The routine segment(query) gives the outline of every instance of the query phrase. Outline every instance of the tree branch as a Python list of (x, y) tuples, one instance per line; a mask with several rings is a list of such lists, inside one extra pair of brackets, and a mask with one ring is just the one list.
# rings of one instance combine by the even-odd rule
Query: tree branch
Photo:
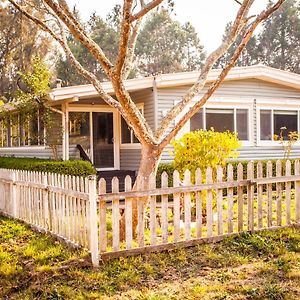
[(141, 18), (145, 15), (150, 11), (160, 5), (164, 0), (153, 0), (142, 8), (139, 12), (131, 16), (131, 22), (133, 22)]
[(241, 5), (243, 4), (239, 1), (237, 0), (233, 0), (240, 5)]
[(99, 81), (94, 74), (84, 69), (80, 63), (76, 59), (70, 49), (67, 43), (62, 24), (58, 23), (60, 25), (61, 35), (62, 37), (59, 36), (41, 20), (35, 17), (24, 9), (13, 0), (8, 0), (12, 5), (29, 19), (37, 25), (44, 31), (51, 35), (53, 39), (55, 39), (61, 46), (74, 67), (75, 67), (77, 71), (94, 85), (97, 91), (106, 103), (113, 107), (117, 108), (122, 114), (125, 113), (119, 102), (106, 93), (103, 89)]
[(124, 0), (123, 10), (123, 14), (121, 25), (121, 30), (119, 42), (119, 51), (117, 60), (116, 65), (114, 69), (115, 76), (117, 76), (120, 80), (122, 76), (122, 69), (124, 65), (124, 63), (126, 59), (128, 47), (128, 42), (130, 38), (131, 24), (130, 20), (131, 16), (131, 12), (133, 3), (133, 0)]
[(160, 125), (155, 134), (155, 138), (159, 139), (163, 136), (170, 125), (176, 117), (192, 100), (204, 87), (209, 73), (216, 61), (226, 52), (236, 39), (236, 38), (246, 24), (247, 16), (252, 5), (255, 0), (245, 0), (239, 10), (234, 21), (227, 39), (214, 51), (208, 56), (197, 80), (193, 86), (189, 90), (179, 103), (172, 108), (162, 120)]
[(112, 64), (105, 55), (102, 49), (89, 37), (79, 28), (76, 25), (65, 12), (66, 11), (62, 7), (52, 0), (43, 0), (53, 11), (58, 18), (62, 21), (76, 39), (81, 42), (101, 65), (106, 74), (109, 76), (111, 72), (113, 66)]
[(125, 61), (122, 73), (122, 77), (124, 80), (128, 78), (129, 75), (132, 68), (132, 62), (133, 64), (135, 46), (136, 44), (139, 31), (141, 24), (141, 19), (138, 19), (132, 29), (132, 32), (130, 40), (128, 46), (128, 52), (127, 57)]
[(241, 53), (244, 49), (252, 36), (254, 31), (260, 23), (267, 19), (270, 15), (278, 9), (286, 0), (278, 0), (274, 5), (260, 13), (257, 18), (253, 21), (247, 30), (241, 42), (235, 51), (230, 61), (220, 74), (217, 80), (215, 80), (208, 90), (196, 104), (181, 118), (177, 124), (173, 129), (163, 140), (160, 144), (160, 147), (165, 148), (163, 147), (167, 146), (185, 124), (194, 114), (198, 112), (200, 108), (204, 105), (211, 96), (217, 89), (223, 81), (238, 59)]

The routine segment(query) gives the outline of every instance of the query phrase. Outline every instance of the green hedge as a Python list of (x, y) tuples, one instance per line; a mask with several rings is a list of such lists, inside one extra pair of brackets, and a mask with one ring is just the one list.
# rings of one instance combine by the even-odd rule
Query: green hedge
[[(169, 179), (169, 186), (173, 186), (173, 173), (175, 169), (172, 163), (163, 163), (159, 165), (159, 166), (157, 174), (157, 187), (160, 187), (161, 181), (161, 175), (164, 171), (168, 173)], [(237, 172), (236, 172), (238, 164), (241, 163), (243, 166), (244, 178), (248, 177), (247, 176), (247, 165), (250, 161), (232, 161), (234, 162), (230, 162), (233, 166), (235, 178), (233, 179), (236, 179)], [(271, 160), (273, 169), (272, 170), (273, 175), (271, 176), (276, 176), (276, 161), (278, 160)], [(269, 160), (261, 160), (263, 164), (263, 173), (265, 177), (267, 163)], [(297, 159), (290, 159), (291, 163), (291, 167), (292, 173), (293, 175), (294, 164), (296, 160)], [(256, 173), (257, 169), (256, 168), (256, 163), (259, 161), (254, 161), (255, 164), (254, 169), (254, 175), (256, 178)], [(282, 163), (284, 169), (284, 162), (283, 164)], [(283, 173), (284, 175), (284, 171), (282, 171)]]
[(80, 160), (60, 161), (32, 158), (27, 158), (5, 157), (0, 157), (0, 168), (33, 171), (56, 173), (67, 175), (80, 176), (85, 176), (92, 175), (96, 174), (96, 170), (89, 162)]

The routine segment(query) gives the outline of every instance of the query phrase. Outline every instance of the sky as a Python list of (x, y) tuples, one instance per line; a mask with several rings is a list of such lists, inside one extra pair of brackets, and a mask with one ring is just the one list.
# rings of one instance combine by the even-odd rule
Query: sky
[[(239, 6), (234, 0), (175, 0), (175, 13), (174, 18), (182, 23), (189, 22), (195, 27), (201, 41), (207, 51), (212, 51), (220, 44), (225, 27), (228, 22), (234, 19), (234, 18)], [(83, 20), (87, 20), (91, 13), (95, 12), (100, 16), (105, 17), (109, 11), (113, 8), (115, 4), (122, 4), (122, 1), (118, 0), (67, 0), (67, 1), (71, 7), (75, 4), (80, 13)], [(252, 10), (249, 14), (256, 14), (265, 8), (267, 4), (268, 0), (256, 0)], [(167, 0), (164, 1), (166, 4)]]

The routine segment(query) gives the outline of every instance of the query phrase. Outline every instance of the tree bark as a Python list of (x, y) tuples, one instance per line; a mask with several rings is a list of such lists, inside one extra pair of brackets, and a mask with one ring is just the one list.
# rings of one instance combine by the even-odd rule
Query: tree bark
[[(141, 158), (136, 180), (132, 189), (138, 191), (147, 190), (151, 188), (150, 183), (151, 176), (155, 176), (157, 171), (161, 156), (163, 148), (153, 145), (142, 144), (141, 154)], [(132, 231), (134, 236), (136, 236), (136, 231), (138, 223), (138, 201), (143, 201), (146, 208), (149, 201), (149, 197), (144, 198), (132, 198)], [(125, 214), (123, 213), (121, 218), (120, 225), (120, 239), (125, 241), (125, 230), (126, 232), (125, 223)]]

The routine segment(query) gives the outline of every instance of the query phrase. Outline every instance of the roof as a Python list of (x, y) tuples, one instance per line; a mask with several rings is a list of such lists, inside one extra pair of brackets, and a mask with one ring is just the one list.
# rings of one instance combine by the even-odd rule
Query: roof
[[(300, 90), (300, 75), (293, 73), (262, 65), (253, 65), (255, 66), (239, 67), (232, 68), (228, 75), (226, 77), (224, 81), (251, 79), (258, 79), (286, 86)], [(165, 88), (193, 84), (199, 76), (199, 71), (194, 71), (192, 72), (186, 72), (163, 74), (143, 78), (131, 79), (125, 81), (125, 86), (128, 91), (131, 92), (153, 87), (155, 81), (157, 88)], [(50, 98), (55, 101), (72, 99), (77, 98), (84, 98), (98, 96), (97, 92), (92, 84), (88, 84), (86, 85), (82, 85), (58, 88), (53, 89), (50, 94)], [(207, 82), (210, 82), (214, 80), (219, 76), (221, 69), (212, 69), (208, 76)], [(113, 94), (114, 92), (111, 82), (102, 82), (103, 89), (108, 93)]]

